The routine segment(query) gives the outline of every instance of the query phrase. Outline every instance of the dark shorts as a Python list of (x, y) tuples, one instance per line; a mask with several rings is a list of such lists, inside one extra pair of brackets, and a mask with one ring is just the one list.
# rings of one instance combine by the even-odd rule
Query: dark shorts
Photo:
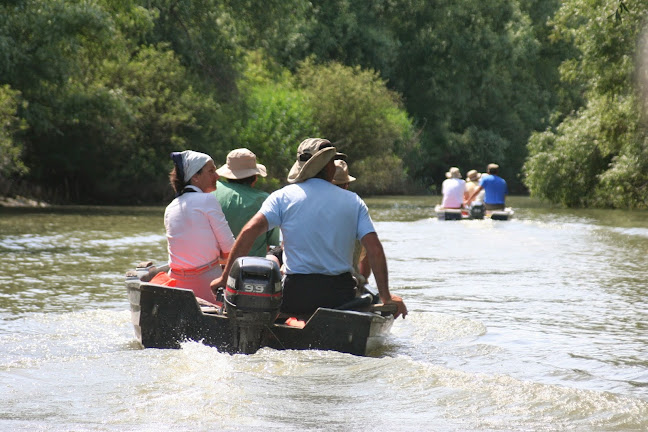
[(490, 204), (486, 203), (485, 205), (485, 209), (488, 210), (504, 210), (505, 208), (505, 204)]
[(282, 312), (299, 314), (302, 313), (312, 313), (319, 307), (335, 308), (355, 298), (355, 281), (350, 272), (334, 276), (317, 274), (290, 274), (286, 275), (283, 286), (283, 302), (281, 308)]

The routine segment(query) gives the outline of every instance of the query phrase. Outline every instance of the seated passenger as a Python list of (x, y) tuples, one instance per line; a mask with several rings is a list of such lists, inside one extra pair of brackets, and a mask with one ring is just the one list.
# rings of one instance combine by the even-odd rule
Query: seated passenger
[[(360, 241), (356, 240), (353, 257), (353, 274), (357, 281), (359, 286), (365, 285), (371, 274), (371, 270), (366, 252)], [(332, 182), (342, 188), (348, 191), (350, 183), (356, 180), (356, 178), (349, 175), (347, 163), (343, 160), (336, 160), (334, 161), (336, 169)]]
[[(239, 234), (242, 228), (260, 208), (262, 204), (269, 194), (263, 191), (254, 188), (259, 175), (263, 177), (267, 175), (265, 166), (257, 163), (256, 154), (245, 148), (240, 148), (231, 151), (227, 156), (227, 162), (216, 171), (218, 175), (227, 181), (218, 180), (217, 188), (213, 193), (218, 200), (235, 239)], [(265, 257), (271, 246), (279, 246), (280, 242), (279, 235), (279, 229), (275, 228), (265, 233), (256, 239), (249, 255)]]
[(164, 221), (168, 243), (169, 263), (170, 267), (169, 276), (177, 281), (176, 286), (193, 290), (196, 296), (213, 303), (215, 298), (210, 288), (210, 282), (222, 274), (222, 269), (219, 260), (227, 258), (234, 241), (233, 236), (216, 197), (211, 192), (215, 190), (218, 177), (215, 165), (211, 157), (203, 153), (188, 150), (171, 154), (174, 166), (170, 174), (171, 185), (176, 193), (175, 199), (166, 207)]
[(483, 190), (485, 191), (484, 200), (486, 210), (504, 210), (505, 206), (505, 197), (508, 193), (507, 185), (506, 181), (499, 176), (499, 165), (492, 163), (487, 166), (487, 175), (482, 176), (479, 182), (479, 185), (468, 199), (467, 201), (473, 201), (477, 195)]
[(465, 205), (470, 206), (474, 202), (483, 202), (484, 196), (484, 191), (482, 190), (473, 200), (469, 200), (473, 193), (479, 185), (479, 179), (481, 178), (481, 174), (475, 170), (471, 170), (467, 173), (466, 182), (466, 188), (464, 194)]
[(441, 205), (443, 208), (454, 209), (460, 209), (464, 200), (465, 182), (462, 178), (460, 171), (457, 167), (451, 167), (449, 171), (446, 174), (447, 179), (442, 182), (442, 191), (443, 197)]

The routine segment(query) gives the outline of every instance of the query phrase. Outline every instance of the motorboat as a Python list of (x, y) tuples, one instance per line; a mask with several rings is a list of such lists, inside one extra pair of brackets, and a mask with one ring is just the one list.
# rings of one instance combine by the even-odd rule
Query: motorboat
[(369, 285), (359, 287), (356, 299), (335, 309), (319, 307), (312, 315), (294, 316), (280, 312), (282, 289), (279, 269), (276, 263), (261, 257), (240, 257), (233, 265), (223, 293), (215, 302), (197, 298), (192, 290), (155, 283), (169, 271), (169, 265), (155, 266), (152, 261), (143, 262), (127, 273), (125, 281), (136, 339), (144, 348), (180, 348), (183, 341), (197, 341), (225, 352), (251, 354), (263, 347), (278, 349), (305, 349), (332, 350), (366, 357), (382, 345), (393, 324), (394, 305), (380, 305), (377, 291)]
[(510, 219), (514, 216), (514, 211), (510, 206), (502, 210), (486, 210), (485, 205), (481, 202), (475, 202), (470, 206), (458, 209), (445, 208), (440, 205), (435, 205), (435, 215), (440, 220), (456, 220), (479, 219), (488, 219), (505, 221)]

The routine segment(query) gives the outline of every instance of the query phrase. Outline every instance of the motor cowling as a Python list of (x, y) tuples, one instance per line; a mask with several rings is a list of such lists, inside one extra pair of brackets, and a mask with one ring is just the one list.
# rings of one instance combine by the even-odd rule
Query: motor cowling
[(230, 310), (236, 310), (244, 312), (267, 312), (278, 311), (282, 301), (281, 273), (278, 264), (265, 258), (255, 257), (242, 257), (234, 261), (228, 277), (225, 289), (225, 303)]
[(256, 352), (262, 344), (266, 331), (273, 323), (279, 313), (279, 309), (282, 301), (282, 290), (280, 270), (276, 262), (261, 257), (240, 257), (233, 264), (228, 277), (224, 295), (226, 315), (228, 316), (232, 330), (232, 343), (235, 351), (248, 354)]
[(485, 206), (483, 202), (474, 202), (470, 208), (469, 212), (472, 219), (484, 219), (485, 211)]
[(276, 262), (260, 257), (241, 257), (234, 262), (229, 274), (225, 291), (225, 302), (228, 311), (255, 312), (269, 312), (278, 311), (282, 301), (282, 290), (280, 270)]

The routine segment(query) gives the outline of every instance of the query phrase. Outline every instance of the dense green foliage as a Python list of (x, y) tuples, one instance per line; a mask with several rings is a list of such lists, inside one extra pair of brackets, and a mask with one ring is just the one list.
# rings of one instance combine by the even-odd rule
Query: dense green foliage
[(565, 40), (578, 49), (578, 54), (561, 64), (560, 71), (564, 84), (582, 91), (582, 104), (575, 106), (570, 114), (560, 122), (543, 132), (535, 133), (529, 143), (530, 156), (524, 167), (527, 175), (526, 182), (532, 194), (569, 206), (604, 206), (634, 208), (648, 207), (648, 134), (641, 117), (642, 105), (646, 103), (637, 90), (637, 77), (644, 79), (641, 86), (646, 86), (646, 69), (637, 75), (637, 52), (648, 8), (646, 2), (636, 1), (619, 2), (618, 10), (610, 10), (610, 2), (600, 1), (572, 0), (564, 3), (554, 18), (554, 37), (559, 40)]
[(269, 0), (265, 2), (215, 0), (13, 0), (0, 3), (0, 193), (17, 193), (17, 184), (37, 186), (45, 199), (66, 202), (128, 203), (160, 202), (171, 197), (167, 177), (170, 152), (189, 148), (210, 153), (219, 165), (231, 149), (244, 146), (254, 151), (271, 173), (260, 185), (269, 190), (283, 185), (299, 142), (310, 135), (328, 138), (349, 156), (350, 170), (358, 179), (353, 188), (361, 193), (410, 193), (438, 189), (449, 166), (483, 170), (488, 162), (499, 163), (513, 193), (526, 191), (565, 205), (647, 206), (646, 138), (639, 107), (644, 100), (636, 90), (636, 48), (647, 7), (641, 1), (549, 0), (497, 0), (479, 3), (472, 0), (383, 0), (368, 2), (345, 0)]
[(27, 170), (20, 157), (22, 150), (19, 139), (18, 133), (26, 123), (17, 116), (19, 93), (10, 89), (8, 85), (0, 87), (0, 124), (3, 126), (0, 129), (0, 177), (5, 176), (9, 176), (15, 173), (23, 173)]

